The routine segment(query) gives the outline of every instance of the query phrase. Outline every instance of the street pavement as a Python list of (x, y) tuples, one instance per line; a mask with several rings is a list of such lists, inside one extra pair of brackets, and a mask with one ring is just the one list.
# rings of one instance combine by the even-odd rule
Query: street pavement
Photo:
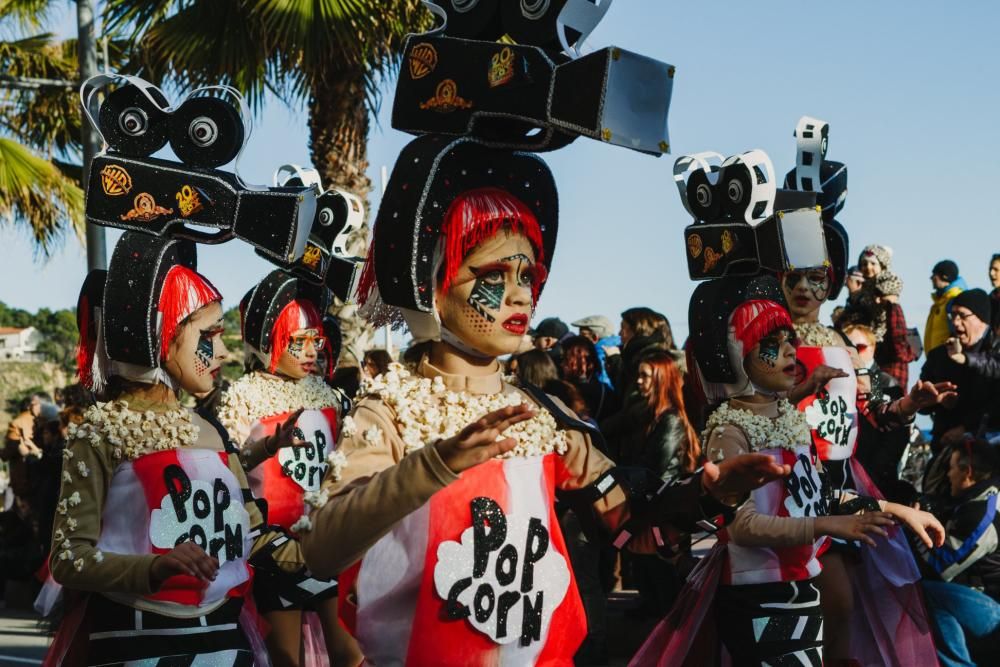
[(2, 608), (0, 612), (0, 667), (21, 667), (27, 665), (41, 665), (47, 647), (50, 641), (45, 629), (39, 626), (38, 615), (32, 612)]

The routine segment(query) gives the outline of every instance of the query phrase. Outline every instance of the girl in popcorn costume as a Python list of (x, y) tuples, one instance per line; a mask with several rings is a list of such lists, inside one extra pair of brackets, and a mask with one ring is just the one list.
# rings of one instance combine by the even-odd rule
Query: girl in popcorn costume
[(874, 548), (876, 538), (885, 537), (895, 518), (909, 526), (929, 544), (944, 537), (940, 525), (929, 514), (899, 505), (848, 494), (833, 500), (804, 415), (783, 397), (796, 383), (796, 336), (790, 315), (782, 305), (765, 297), (781, 298), (776, 285), (767, 278), (748, 283), (715, 281), (700, 285), (691, 302), (714, 304), (692, 318), (692, 336), (698, 338), (720, 318), (728, 323), (726, 345), (717, 352), (726, 355), (737, 380), (724, 388), (731, 397), (711, 414), (704, 434), (707, 457), (715, 462), (748, 452), (764, 453), (793, 468), (790, 476), (759, 487), (737, 511), (734, 520), (720, 534), (720, 543), (692, 575), (675, 608), (633, 659), (633, 665), (726, 664), (749, 665), (776, 664), (819, 665), (823, 663), (824, 618), (820, 606), (822, 589), (816, 584), (822, 568), (819, 558), (829, 547), (829, 537), (860, 541)]
[[(267, 526), (260, 508), (250, 494), (238, 452), (219, 423), (184, 408), (177, 399), (181, 390), (195, 395), (210, 391), (223, 359), (221, 294), (196, 271), (193, 243), (126, 232), (116, 246), (108, 272), (93, 272), (85, 283), (78, 308), (81, 337), (80, 367), (82, 381), (106, 399), (87, 410), (84, 423), (72, 430), (65, 457), (50, 566), (53, 577), (69, 591), (90, 593), (71, 608), (45, 661), (51, 665), (172, 664), (249, 665), (267, 663), (253, 617), (244, 601), (255, 571), (303, 572), (301, 549), (282, 532)], [(283, 422), (262, 446), (273, 452), (293, 442), (294, 419)]]
[[(629, 486), (593, 443), (598, 435), (555, 400), (538, 391), (518, 389), (505, 381), (496, 357), (515, 352), (526, 330), (552, 261), (558, 218), (555, 186), (546, 165), (536, 156), (488, 148), (474, 140), (427, 136), (409, 143), (397, 161), (380, 209), (361, 293), (371, 318), (378, 324), (404, 319), (416, 341), (411, 369), (396, 365), (367, 386), (352, 415), (345, 420), (339, 445), (345, 465), (329, 469), (323, 485), (326, 503), (311, 513), (311, 529), (301, 537), (311, 571), (327, 577), (340, 571), (341, 609), (372, 664), (445, 665), (535, 664), (569, 665), (586, 632), (586, 621), (555, 512), (556, 492), (599, 514), (622, 546), (653, 552), (663, 535), (636, 516), (646, 492)], [(750, 455), (713, 466), (645, 503), (650, 513), (685, 529), (722, 525), (731, 508), (714, 497), (739, 498), (749, 489), (786, 472), (766, 457)], [(344, 553), (329, 550), (336, 543)]]
[[(226, 390), (219, 406), (219, 420), (241, 448), (240, 457), (255, 496), (268, 502), (268, 522), (294, 534), (309, 525), (308, 510), (321, 504), (320, 484), (328, 467), (341, 468), (343, 456), (334, 448), (341, 416), (350, 408), (350, 401), (315, 373), (320, 365), (328, 376), (332, 375), (339, 350), (325, 334), (321, 313), (326, 309), (328, 291), (281, 269), (272, 272), (245, 295), (240, 305), (242, 334), (249, 371)], [(280, 665), (299, 665), (308, 645), (310, 659), (316, 658), (311, 633), (303, 638), (303, 627), (309, 628), (316, 622), (310, 617), (303, 626), (303, 610), (316, 611), (324, 640), (323, 645), (332, 665), (355, 666), (362, 660), (356, 644), (337, 621), (336, 579), (315, 579), (306, 573), (275, 571), (257, 573), (253, 590), (255, 604), (270, 628), (265, 638), (272, 661)], [(276, 450), (270, 436), (288, 419), (294, 420), (294, 441)]]

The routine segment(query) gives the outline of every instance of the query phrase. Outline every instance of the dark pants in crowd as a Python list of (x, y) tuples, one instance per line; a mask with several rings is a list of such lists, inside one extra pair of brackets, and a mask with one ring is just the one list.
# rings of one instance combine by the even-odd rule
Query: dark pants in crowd
[(601, 560), (602, 546), (597, 534), (585, 529), (578, 515), (572, 509), (560, 512), (560, 527), (563, 533), (578, 589), (587, 619), (588, 630), (586, 638), (575, 656), (574, 663), (578, 665), (595, 665), (606, 664), (608, 659), (607, 640), (607, 597), (602, 581), (600, 564)]

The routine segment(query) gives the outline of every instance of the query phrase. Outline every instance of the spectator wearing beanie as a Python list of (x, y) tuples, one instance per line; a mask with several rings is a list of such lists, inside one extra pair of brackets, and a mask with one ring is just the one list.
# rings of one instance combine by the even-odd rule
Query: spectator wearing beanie
[(561, 341), (570, 336), (569, 327), (560, 319), (556, 317), (544, 318), (534, 329), (528, 332), (536, 350), (541, 350), (548, 353), (554, 364), (558, 367), (561, 363), (562, 353)]
[(923, 345), (927, 353), (944, 344), (951, 335), (949, 324), (949, 302), (968, 287), (965, 282), (960, 276), (957, 264), (950, 260), (942, 260), (935, 265), (932, 270), (931, 281), (934, 288), (932, 295), (932, 305), (926, 323)]
[(907, 339), (907, 325), (899, 300), (903, 285), (901, 279), (891, 271), (885, 270), (876, 277), (874, 286), (875, 298), (879, 312), (878, 316), (880, 320), (884, 318), (885, 332), (876, 346), (874, 358), (880, 369), (894, 378), (905, 392), (908, 386), (908, 364), (916, 359)]
[(958, 399), (936, 407), (930, 411), (933, 417), (932, 444), (938, 452), (942, 446), (957, 443), (965, 433), (980, 435), (1000, 431), (1000, 342), (989, 326), (991, 311), (990, 297), (981, 288), (963, 291), (951, 301), (950, 314), (955, 336), (929, 352), (921, 373), (921, 379), (936, 382), (948, 381), (957, 385)]
[(886, 246), (872, 244), (864, 247), (859, 257), (858, 268), (862, 276), (867, 280), (874, 279), (878, 274), (891, 268), (892, 249)]

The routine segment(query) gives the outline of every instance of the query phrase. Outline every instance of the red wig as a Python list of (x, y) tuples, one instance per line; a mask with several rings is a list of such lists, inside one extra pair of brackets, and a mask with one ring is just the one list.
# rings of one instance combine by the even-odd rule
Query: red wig
[(788, 312), (783, 306), (773, 301), (760, 299), (746, 301), (738, 306), (733, 312), (730, 318), (730, 336), (742, 345), (741, 356), (745, 357), (756, 344), (762, 339), (781, 329), (786, 329), (794, 332), (794, 325)]
[(89, 389), (93, 388), (93, 363), (96, 350), (96, 333), (94, 329), (95, 324), (92, 320), (92, 310), (89, 297), (85, 294), (81, 294), (77, 303), (79, 330), (79, 341), (76, 352), (77, 372), (81, 384)]
[(684, 472), (693, 472), (698, 466), (701, 455), (699, 439), (687, 415), (683, 394), (683, 377), (672, 355), (665, 350), (657, 350), (639, 359), (641, 363), (650, 366), (652, 373), (651, 389), (647, 402), (651, 418), (647, 426), (647, 434), (654, 428), (659, 419), (668, 412), (675, 411), (681, 423), (687, 440), (681, 446), (681, 464)]
[[(540, 227), (537, 218), (527, 205), (509, 192), (495, 187), (483, 187), (463, 192), (454, 199), (446, 211), (442, 222), (441, 235), (443, 242), (443, 253), (439, 277), (442, 281), (442, 290), (448, 290), (457, 276), (461, 263), (478, 245), (504, 231), (525, 236), (533, 247), (538, 268), (544, 269), (544, 246)], [(375, 286), (374, 263), (374, 244), (372, 244), (359, 283), (359, 299), (363, 304), (371, 295)], [(545, 281), (544, 273), (533, 285), (533, 299), (537, 301), (540, 290)]]
[[(322, 331), (322, 318), (317, 308), (312, 302), (302, 299), (297, 299), (289, 302), (279, 314), (272, 328), (269, 372), (274, 373), (280, 358), (287, 349), (291, 338), (295, 331), (312, 328)], [(331, 374), (333, 365), (329, 360), (330, 350), (326, 347), (322, 353), (328, 356), (326, 368)]]
[(158, 311), (162, 317), (160, 340), (161, 350), (161, 359), (166, 360), (167, 353), (181, 323), (200, 309), (212, 303), (222, 301), (222, 295), (207, 279), (188, 267), (176, 264), (167, 272), (160, 295)]

